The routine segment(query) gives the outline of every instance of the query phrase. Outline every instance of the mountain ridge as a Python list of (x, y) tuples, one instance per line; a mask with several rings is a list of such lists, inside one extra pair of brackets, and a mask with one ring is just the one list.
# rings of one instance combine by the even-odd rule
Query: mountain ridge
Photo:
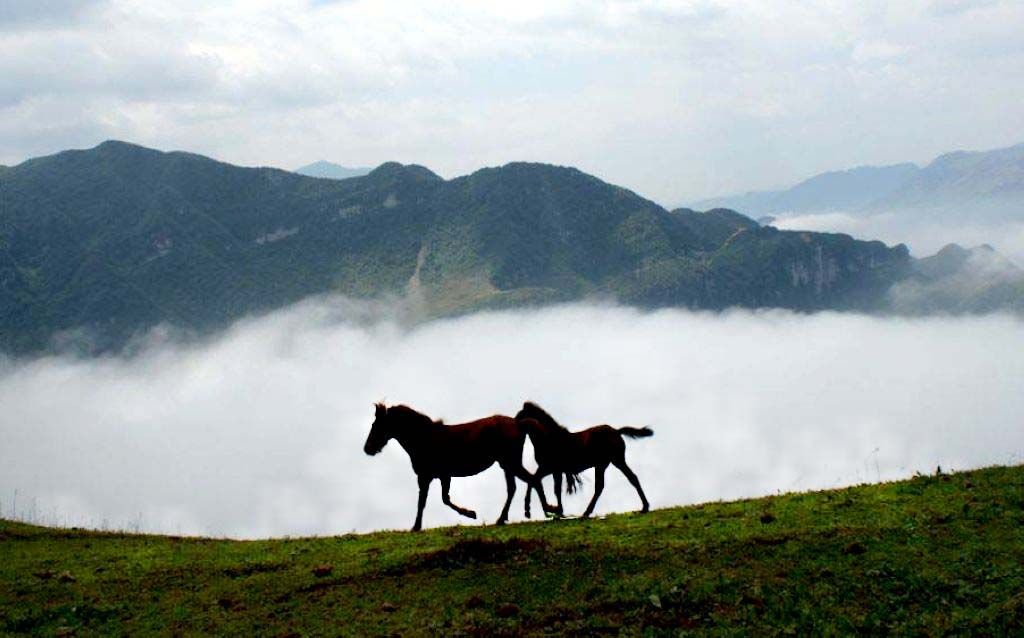
[(335, 293), (358, 297), (416, 293), (427, 316), (603, 296), (642, 307), (682, 306), (691, 308), (776, 307), (804, 310), (878, 310), (886, 307), (885, 290), (911, 273), (911, 259), (905, 246), (861, 241), (843, 234), (784, 231), (762, 226), (733, 210), (667, 210), (640, 195), (570, 167), (516, 161), (446, 180), (424, 167), (388, 162), (361, 177), (339, 180), (313, 178), (278, 169), (239, 167), (191, 153), (157, 151), (128, 143), (107, 142), (92, 149), (65, 152), (24, 162), (3, 173), (3, 209), (0, 213), (0, 350), (26, 353), (48, 348), (56, 335), (85, 328), (92, 337), (91, 352), (121, 348), (135, 334), (164, 321), (199, 333), (220, 328), (243, 316), (280, 307), (314, 294)]
[(860, 208), (873, 202), (880, 196), (899, 188), (912, 175), (921, 169), (912, 162), (881, 166), (861, 166), (816, 174), (786, 189), (763, 191), (756, 191), (701, 200), (692, 205), (697, 208), (714, 207), (724, 207), (744, 211), (748, 214), (759, 216), (790, 212), (798, 212)]
[(1006, 209), (1019, 217), (1024, 207), (1024, 143), (1011, 146), (983, 151), (955, 151), (942, 154), (922, 167), (909, 163), (880, 166), (865, 166), (816, 174), (786, 189), (750, 192), (704, 199), (694, 203), (695, 207), (725, 206), (755, 217), (792, 213), (817, 213), (835, 211), (862, 214), (907, 210), (929, 210), (952, 214), (962, 213), (964, 206), (976, 207), (985, 214), (1006, 217)]

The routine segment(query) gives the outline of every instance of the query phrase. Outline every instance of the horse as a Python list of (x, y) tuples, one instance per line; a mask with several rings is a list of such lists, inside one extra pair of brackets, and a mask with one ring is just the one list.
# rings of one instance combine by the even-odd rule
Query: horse
[[(561, 474), (565, 475), (568, 493), (576, 492), (580, 484), (579, 473), (592, 467), (595, 471), (595, 493), (581, 518), (589, 518), (604, 487), (604, 474), (609, 463), (618, 468), (635, 488), (642, 502), (642, 513), (649, 512), (649, 503), (636, 475), (626, 463), (624, 437), (641, 438), (653, 436), (653, 430), (648, 427), (613, 427), (609, 425), (599, 425), (577, 432), (570, 432), (539, 406), (531, 402), (526, 402), (515, 418), (525, 426), (533, 444), (538, 468), (534, 476), (540, 479), (549, 474), (553, 474), (558, 505), (556, 509), (562, 510), (561, 491)], [(525, 510), (526, 517), (530, 516), (531, 487), (527, 487)]]
[(540, 427), (530, 420), (517, 420), (507, 416), (496, 415), (463, 424), (446, 425), (404, 405), (387, 406), (376, 402), (374, 420), (364, 446), (364, 453), (373, 456), (380, 452), (391, 439), (395, 439), (407, 452), (418, 479), (419, 493), (416, 519), (412, 531), (419, 531), (422, 526), (422, 517), (430, 484), (435, 478), (441, 481), (443, 503), (461, 515), (474, 520), (477, 516), (475, 511), (458, 506), (451, 501), (449, 494), (451, 478), (475, 475), (498, 463), (505, 473), (507, 498), (497, 524), (505, 524), (516, 488), (515, 476), (525, 481), (530, 489), (538, 491), (545, 512), (561, 514), (560, 510), (548, 504), (540, 481), (521, 465), (527, 429)]

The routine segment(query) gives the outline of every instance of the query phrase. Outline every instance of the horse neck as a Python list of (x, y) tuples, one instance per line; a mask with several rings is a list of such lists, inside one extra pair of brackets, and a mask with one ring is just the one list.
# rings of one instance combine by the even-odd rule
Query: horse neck
[(399, 427), (395, 438), (412, 459), (427, 450), (427, 443), (432, 435), (444, 427), (423, 415), (417, 415), (417, 417), (408, 419), (406, 423)]
[(545, 435), (549, 437), (553, 437), (558, 441), (568, 436), (569, 432), (561, 426), (551, 417), (545, 413), (531, 417), (542, 426)]

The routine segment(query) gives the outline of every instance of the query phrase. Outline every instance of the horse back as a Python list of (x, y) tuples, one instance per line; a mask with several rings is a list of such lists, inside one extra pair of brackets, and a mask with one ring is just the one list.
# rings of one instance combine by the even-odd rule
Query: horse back
[(606, 463), (623, 453), (625, 448), (625, 443), (617, 429), (609, 425), (601, 424), (571, 434), (572, 446), (571, 456), (573, 465), (586, 467)]
[(622, 441), (621, 434), (612, 426), (605, 424), (601, 424), (580, 431), (573, 434), (574, 437), (578, 437), (581, 445), (585, 447), (613, 445), (615, 441)]
[(465, 434), (472, 433), (496, 433), (503, 437), (516, 438), (524, 434), (522, 426), (518, 425), (514, 418), (502, 415), (494, 415), (468, 422), (446, 426), (451, 433)]
[(467, 476), (479, 473), (495, 462), (504, 463), (521, 459), (525, 434), (512, 418), (500, 415), (495, 415), (473, 421), (445, 426), (434, 433), (430, 450), (418, 460), (417, 472), (437, 476)]

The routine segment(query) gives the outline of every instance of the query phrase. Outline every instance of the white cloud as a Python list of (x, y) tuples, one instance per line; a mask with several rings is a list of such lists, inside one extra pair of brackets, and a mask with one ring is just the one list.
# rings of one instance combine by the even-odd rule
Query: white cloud
[[(193, 150), (238, 163), (295, 166), (320, 158), (362, 165), (393, 159), (423, 163), (448, 176), (521, 158), (575, 165), (668, 204), (727, 191), (791, 182), (818, 171), (856, 164), (928, 159), (953, 147), (1000, 147), (1018, 133), (1024, 99), (1024, 52), (1019, 35), (1024, 22), (1024, 7), (1014, 2), (988, 3), (970, 8), (930, 4), (686, 2), (539, 3), (230, 1), (221, 3), (114, 0), (87, 2), (54, 1), (38, 7), (17, 1), (0, 33), (0, 146), (4, 163), (113, 136), (159, 147)], [(66, 126), (54, 125), (49, 113), (70, 112)]]
[(915, 257), (924, 257), (933, 254), (947, 244), (956, 243), (966, 247), (989, 244), (1018, 265), (1024, 265), (1024, 220), (986, 219), (986, 215), (961, 216), (957, 219), (935, 215), (927, 211), (902, 210), (893, 212), (867, 215), (834, 211), (818, 213), (780, 215), (772, 224), (780, 229), (846, 233), (861, 239), (877, 239), (890, 244), (905, 243)]
[[(498, 412), (514, 413), (526, 397), (535, 400), (572, 428), (599, 423), (654, 426), (655, 438), (628, 442), (627, 457), (656, 507), (902, 477), (915, 472), (1021, 461), (1024, 433), (1019, 426), (1024, 359), (1006, 355), (1024, 349), (1020, 320), (1002, 316), (962, 319), (885, 319), (835, 314), (642, 312), (617, 307), (574, 305), (540, 311), (482, 314), (408, 327), (389, 319), (387, 307), (322, 299), (242, 323), (208, 344), (185, 346), (158, 338), (136, 358), (83, 360), (56, 358), (0, 363), (0, 510), (10, 516), (16, 490), (18, 513), (42, 521), (240, 536), (330, 533), (411, 526), (416, 500), (415, 480), (405, 453), (394, 443), (372, 459), (361, 452), (376, 400), (403, 402), (453, 423)], [(501, 473), (493, 468), (481, 476), (453, 481), (453, 499), (494, 522), (505, 497)], [(639, 502), (626, 481), (612, 470), (598, 512), (634, 510)], [(441, 504), (436, 484), (424, 516), (428, 526), (463, 522)], [(570, 512), (581, 513), (593, 484), (588, 473), (584, 495), (567, 499)], [(512, 514), (522, 516), (522, 484)]]

